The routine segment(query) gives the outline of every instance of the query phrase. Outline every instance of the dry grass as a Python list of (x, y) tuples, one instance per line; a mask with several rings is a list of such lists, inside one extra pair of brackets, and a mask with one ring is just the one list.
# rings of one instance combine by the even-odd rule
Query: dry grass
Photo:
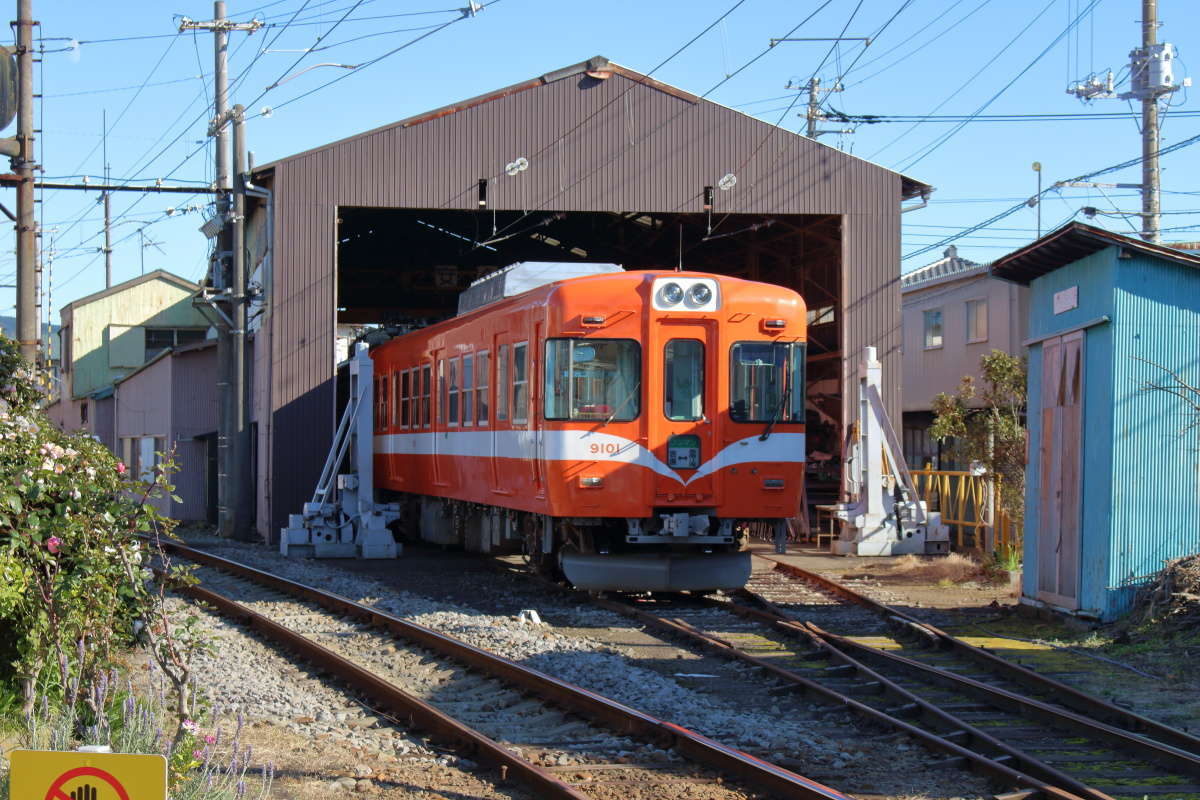
[(895, 559), (889, 566), (888, 576), (917, 581), (941, 584), (957, 584), (982, 579), (984, 570), (980, 563), (967, 555), (954, 552), (944, 556), (927, 556), (905, 555)]

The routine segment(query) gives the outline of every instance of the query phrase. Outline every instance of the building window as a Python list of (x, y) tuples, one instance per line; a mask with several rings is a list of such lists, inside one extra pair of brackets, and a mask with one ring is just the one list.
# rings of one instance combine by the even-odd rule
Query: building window
[(986, 298), (966, 301), (966, 326), (968, 343), (983, 342), (988, 339), (988, 308)]
[(943, 317), (941, 308), (934, 310), (928, 310), (923, 312), (924, 327), (924, 346), (926, 349), (943, 347)]
[(474, 362), (473, 355), (463, 355), (462, 364), (462, 421), (464, 426), (473, 424), (474, 416), (473, 404), (474, 394)]
[(489, 354), (486, 350), (476, 355), (476, 424), (481, 425), (488, 425), (488, 399), (489, 377), (488, 373), (489, 361)]
[(194, 328), (145, 328), (145, 360), (148, 361), (163, 350), (204, 341), (207, 335), (206, 329)]
[(431, 391), (431, 369), (430, 365), (424, 365), (421, 369), (422, 378), (421, 381), (421, 404), (420, 423), (423, 427), (430, 428), (431, 420), (431, 411), (430, 407), (431, 403), (430, 395)]
[(508, 374), (509, 368), (508, 359), (509, 347), (506, 343), (498, 347), (496, 386), (497, 390), (496, 405), (496, 419), (500, 421), (508, 419)]
[(87, 424), (89, 417), (88, 401), (83, 401), (80, 405), (80, 424)]
[(514, 424), (525, 424), (528, 420), (528, 404), (527, 343), (523, 342), (514, 345), (513, 350), (512, 391), (512, 420)]

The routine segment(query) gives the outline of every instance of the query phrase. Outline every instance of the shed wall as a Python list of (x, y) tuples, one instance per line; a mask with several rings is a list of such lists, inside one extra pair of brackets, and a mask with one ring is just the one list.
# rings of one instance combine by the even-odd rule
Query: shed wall
[(1200, 551), (1200, 428), (1195, 426), (1196, 414), (1179, 398), (1162, 391), (1146, 391), (1146, 385), (1168, 377), (1156, 364), (1178, 373), (1189, 385), (1200, 385), (1200, 270), (1135, 253), (1130, 260), (1118, 260), (1114, 301), (1113, 372), (1113, 473), (1111, 485), (1112, 521), (1107, 571), (1095, 576), (1099, 589), (1106, 591), (1105, 614), (1107, 619), (1127, 611), (1135, 594), (1133, 587), (1162, 566), (1165, 560)]
[[(477, 179), (490, 175), (489, 206), (499, 210), (701, 212), (704, 188), (730, 172), (738, 178), (734, 189), (717, 193), (716, 213), (843, 214), (843, 263), (845, 384), (852, 387), (862, 346), (877, 346), (886, 376), (884, 399), (893, 418), (900, 419), (899, 175), (708, 101), (697, 102), (643, 85), (618, 74), (602, 82), (575, 75), (415, 125), (383, 128), (278, 162), (273, 169), (276, 211), (272, 328), (272, 444), (270, 537), (309, 498), (333, 431), (336, 206), (475, 209)], [(509, 178), (503, 168), (520, 155), (529, 160), (529, 169)]]

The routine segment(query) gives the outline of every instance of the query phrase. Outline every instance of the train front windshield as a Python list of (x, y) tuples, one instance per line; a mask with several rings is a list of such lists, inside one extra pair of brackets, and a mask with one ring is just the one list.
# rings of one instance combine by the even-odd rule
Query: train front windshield
[(790, 343), (763, 341), (733, 343), (730, 358), (730, 415), (734, 422), (804, 422), (804, 385), (805, 343)]
[(627, 421), (636, 418), (640, 413), (641, 365), (641, 347), (636, 341), (621, 339), (553, 339), (546, 342), (545, 371), (546, 384), (544, 417), (548, 420), (606, 420)]

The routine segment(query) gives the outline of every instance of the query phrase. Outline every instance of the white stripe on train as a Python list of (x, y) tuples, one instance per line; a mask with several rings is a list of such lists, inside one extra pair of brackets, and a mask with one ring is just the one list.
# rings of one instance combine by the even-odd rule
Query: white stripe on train
[(758, 434), (729, 444), (707, 461), (686, 480), (640, 444), (623, 437), (597, 431), (563, 430), (538, 431), (522, 430), (489, 430), (485, 429), (374, 435), (375, 452), (387, 455), (404, 455), (509, 458), (523, 460), (538, 458), (543, 461), (613, 461), (640, 465), (684, 485), (724, 468), (750, 462), (804, 463), (805, 459), (805, 433), (773, 433), (764, 441)]

